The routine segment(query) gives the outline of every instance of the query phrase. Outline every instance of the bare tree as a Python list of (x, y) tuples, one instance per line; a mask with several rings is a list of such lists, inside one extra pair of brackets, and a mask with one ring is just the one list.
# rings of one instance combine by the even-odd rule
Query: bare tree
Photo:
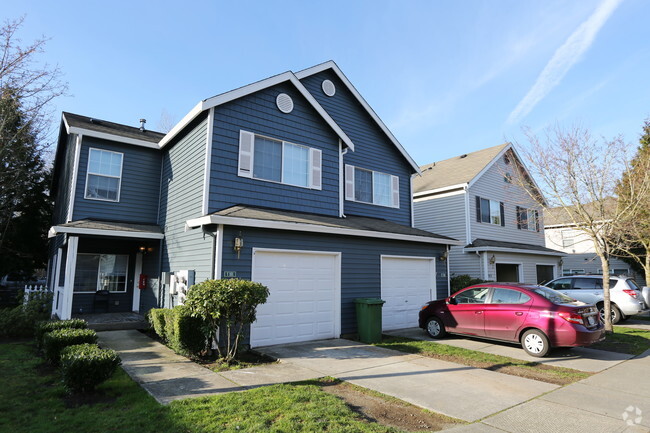
[(622, 219), (618, 230), (620, 237), (617, 244), (618, 248), (613, 252), (618, 256), (631, 259), (640, 265), (644, 272), (646, 285), (650, 284), (650, 195), (648, 188), (644, 187), (650, 176), (650, 118), (644, 124), (639, 147), (629, 170), (624, 173), (617, 190), (619, 202), (623, 204), (632, 202), (637, 204), (635, 211)]
[[(593, 243), (596, 255), (600, 258), (603, 275), (604, 302), (603, 312), (611, 312), (609, 268), (608, 260), (620, 239), (617, 232), (622, 222), (635, 213), (639, 207), (639, 203), (631, 201), (620, 202), (615, 199), (617, 186), (622, 174), (630, 168), (630, 148), (620, 137), (612, 140), (598, 139), (593, 138), (588, 130), (581, 127), (573, 127), (565, 130), (558, 126), (545, 130), (542, 139), (527, 129), (528, 146), (519, 146), (523, 160), (531, 175), (538, 182), (539, 190), (530, 178), (518, 176), (529, 195), (539, 206), (545, 209), (553, 208), (577, 230), (585, 234)], [(605, 327), (608, 332), (613, 331), (610, 314), (605, 314)], [(639, 184), (635, 182), (635, 188), (648, 192), (648, 182)]]
[(47, 174), (43, 156), (48, 147), (47, 141), (52, 111), (50, 104), (53, 99), (65, 93), (68, 85), (61, 81), (61, 73), (58, 67), (38, 63), (38, 55), (44, 51), (46, 39), (38, 39), (31, 44), (23, 45), (17, 34), (23, 22), (24, 18), (6, 22), (0, 29), (0, 221), (0, 253), (4, 258), (17, 255), (16, 251), (6, 249), (7, 236), (14, 231), (30, 200), (34, 200), (34, 185), (42, 180)]
[(164, 108), (161, 113), (161, 114), (156, 126), (158, 132), (167, 133), (175, 126), (177, 122), (173, 116)]

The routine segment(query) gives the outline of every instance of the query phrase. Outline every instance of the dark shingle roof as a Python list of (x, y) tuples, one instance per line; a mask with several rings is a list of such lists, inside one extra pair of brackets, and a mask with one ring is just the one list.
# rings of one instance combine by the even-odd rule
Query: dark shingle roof
[(421, 166), (422, 176), (413, 178), (413, 189), (414, 193), (422, 192), (453, 185), (468, 183), (476, 177), (509, 143), (505, 143), (500, 145), (458, 156), (445, 160)]
[(563, 252), (544, 247), (539, 245), (519, 243), (500, 241), (485, 239), (475, 239), (473, 242), (465, 246), (465, 248), (477, 248), (481, 247), (504, 248), (524, 250), (533, 251), (538, 251), (546, 253), (555, 253), (559, 255), (565, 255)]
[(138, 224), (122, 222), (108, 221), (100, 221), (88, 219), (85, 219), (58, 225), (61, 227), (84, 229), (130, 232), (139, 233), (152, 233), (161, 234), (162, 230), (160, 226), (151, 224)]
[(334, 217), (282, 210), (261, 208), (238, 205), (213, 213), (216, 215), (237, 218), (241, 218), (284, 222), (302, 224), (310, 224), (335, 228), (358, 230), (434, 238), (445, 240), (457, 241), (455, 239), (381, 219), (349, 215), (344, 218)]
[(157, 143), (166, 135), (161, 133), (147, 130), (141, 131), (138, 127), (134, 127), (107, 121), (71, 113), (67, 112), (63, 112), (63, 116), (70, 127), (77, 127), (103, 133), (116, 135), (150, 142)]

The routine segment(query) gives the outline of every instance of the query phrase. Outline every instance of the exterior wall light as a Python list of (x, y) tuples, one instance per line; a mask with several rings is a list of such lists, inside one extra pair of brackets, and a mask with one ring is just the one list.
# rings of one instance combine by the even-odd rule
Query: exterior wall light
[(494, 254), (490, 257), (489, 262), (492, 265), (494, 265), (496, 261), (496, 258)]
[(234, 246), (233, 248), (237, 255), (238, 260), (240, 257), (240, 252), (244, 245), (244, 241), (240, 232), (239, 236), (235, 237), (234, 240)]

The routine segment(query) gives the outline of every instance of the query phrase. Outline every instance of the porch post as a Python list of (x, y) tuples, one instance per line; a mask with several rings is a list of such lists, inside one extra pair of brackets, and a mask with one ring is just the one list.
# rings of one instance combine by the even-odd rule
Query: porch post
[(139, 279), (141, 272), (142, 274), (143, 255), (140, 251), (136, 255), (133, 284), (133, 297), (132, 312), (139, 312), (141, 290), (139, 287)]
[(60, 310), (57, 303), (57, 299), (59, 296), (59, 277), (61, 264), (62, 252), (62, 248), (58, 248), (55, 254), (54, 266), (53, 275), (52, 290), (53, 294), (52, 305), (52, 310), (51, 314), (54, 315), (60, 316), (59, 312)]
[(61, 311), (61, 320), (71, 319), (72, 304), (76, 264), (79, 236), (69, 236), (67, 246), (67, 253), (64, 288), (63, 293), (63, 299)]
[(482, 254), (483, 264), (482, 269), (483, 267), (482, 278), (484, 280), (488, 280), (488, 275), (489, 271), (488, 264), (488, 251), (484, 251)]

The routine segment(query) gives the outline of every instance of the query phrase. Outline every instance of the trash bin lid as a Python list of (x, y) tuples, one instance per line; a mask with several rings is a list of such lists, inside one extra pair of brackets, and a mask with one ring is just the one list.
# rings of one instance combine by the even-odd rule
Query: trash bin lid
[(357, 298), (354, 300), (356, 304), (360, 304), (375, 305), (380, 304), (378, 305), (383, 305), (386, 301), (383, 300), (378, 298)]

